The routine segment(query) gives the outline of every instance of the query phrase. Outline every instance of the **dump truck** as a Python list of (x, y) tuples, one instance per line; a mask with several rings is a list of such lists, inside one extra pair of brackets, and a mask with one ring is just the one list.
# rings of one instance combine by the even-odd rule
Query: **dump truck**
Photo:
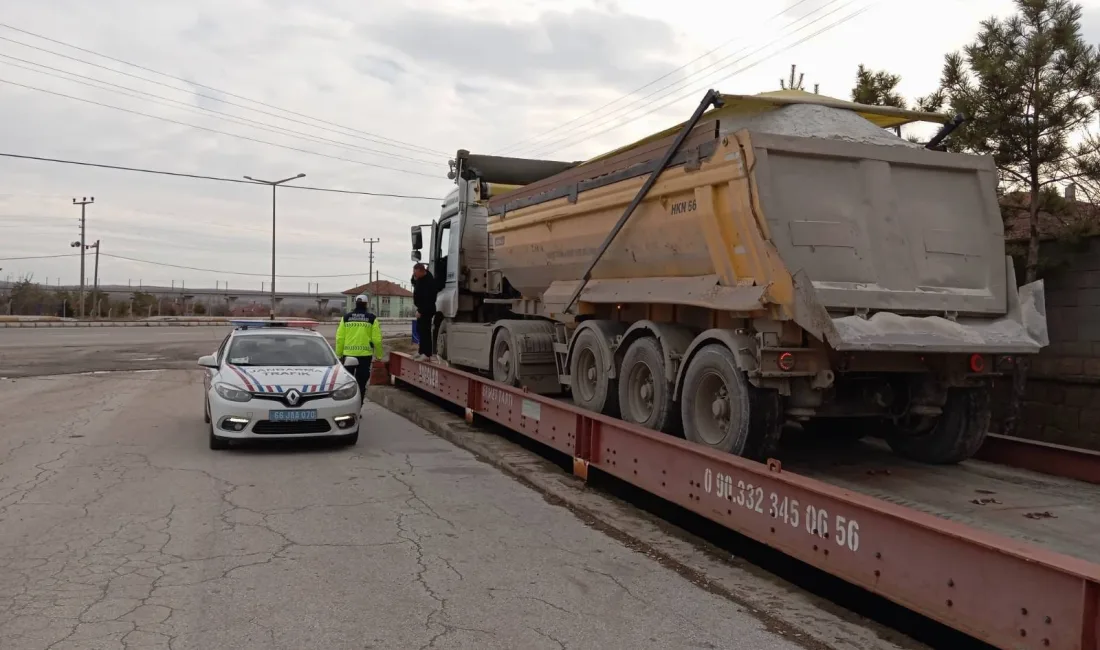
[[(808, 432), (847, 438), (881, 436), (899, 455), (929, 463), (957, 463), (977, 452), (990, 426), (993, 380), (1048, 343), (1042, 281), (1017, 287), (1014, 264), (1006, 252), (997, 192), (998, 175), (992, 158), (946, 152), (943, 141), (963, 118), (855, 103), (789, 90), (757, 95), (725, 95), (710, 90), (687, 122), (584, 163), (533, 160), (458, 152), (447, 176), (455, 182), (425, 240), (425, 226), (412, 228), (413, 260), (427, 260), (441, 287), (433, 330), (438, 355), (446, 362), (540, 394), (567, 394), (576, 405), (726, 452), (761, 460), (773, 453), (784, 426), (795, 422)], [(927, 144), (915, 144), (887, 130), (917, 121), (943, 125)]]

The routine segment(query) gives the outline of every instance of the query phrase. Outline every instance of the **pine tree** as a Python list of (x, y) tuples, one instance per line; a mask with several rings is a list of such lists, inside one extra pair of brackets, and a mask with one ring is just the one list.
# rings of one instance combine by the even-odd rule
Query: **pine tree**
[(856, 83), (851, 92), (851, 100), (861, 104), (907, 108), (905, 100), (896, 89), (901, 80), (901, 76), (884, 71), (873, 71), (860, 63), (856, 75)]
[[(1022, 191), (1028, 194), (1028, 242), (1025, 266), (1025, 283), (1037, 280), (1040, 267), (1039, 214), (1045, 193), (1069, 182), (1095, 185), (1100, 179), (1100, 142), (1087, 129), (1098, 113), (1096, 99), (1100, 91), (1100, 53), (1083, 39), (1080, 28), (1081, 6), (1068, 0), (1016, 0), (1016, 13), (1007, 19), (991, 18), (983, 21), (975, 41), (960, 51), (946, 56), (938, 98), (968, 118), (968, 124), (951, 136), (951, 150), (994, 156), (1004, 191)], [(1014, 377), (1014, 396), (1005, 425), (1005, 433), (1013, 433), (1019, 421), (1019, 405), (1024, 393), (1027, 365), (1020, 363)]]
[(1100, 180), (1100, 145), (1087, 129), (1099, 112), (1094, 98), (1100, 93), (1100, 51), (1085, 42), (1080, 31), (1081, 6), (1068, 0), (1016, 0), (1017, 14), (1006, 19), (991, 18), (983, 22), (975, 42), (946, 57), (941, 84), (942, 98), (955, 111), (966, 115), (969, 123), (952, 136), (953, 149), (994, 156), (1005, 190), (1029, 193), (1029, 234), (1025, 282), (1037, 280), (1039, 259), (1039, 212), (1043, 187)]

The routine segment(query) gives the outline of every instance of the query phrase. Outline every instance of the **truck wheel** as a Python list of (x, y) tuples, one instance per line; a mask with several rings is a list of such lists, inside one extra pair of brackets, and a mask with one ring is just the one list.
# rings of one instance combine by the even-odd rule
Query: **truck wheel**
[(513, 386), (517, 386), (517, 366), (514, 346), (511, 333), (507, 328), (502, 328), (497, 332), (492, 349), (491, 365), (494, 381)]
[(745, 452), (749, 442), (751, 425), (750, 400), (750, 387), (736, 363), (732, 352), (722, 345), (710, 344), (699, 350), (692, 359), (687, 369), (681, 393), (681, 408), (685, 437), (689, 440), (716, 450), (741, 455)]
[(600, 345), (599, 334), (591, 329), (586, 329), (578, 335), (570, 361), (570, 386), (574, 403), (582, 408), (614, 417), (618, 416), (619, 411), (617, 381), (610, 377), (607, 369), (614, 360), (606, 358), (605, 348)]
[(447, 335), (448, 321), (443, 320), (436, 331), (435, 340), (432, 349), (438, 358), (444, 361), (449, 361), (447, 354)]
[(631, 343), (625, 354), (619, 371), (618, 396), (622, 419), (651, 429), (674, 434), (679, 428), (679, 413), (674, 404), (670, 384), (666, 381), (664, 359), (659, 343), (653, 337), (642, 337)]
[(987, 387), (975, 388), (950, 388), (943, 412), (932, 429), (925, 434), (908, 434), (904, 431), (895, 430), (886, 438), (890, 447), (901, 456), (922, 462), (936, 464), (954, 464), (970, 458), (981, 447), (989, 428), (991, 417), (991, 390)]

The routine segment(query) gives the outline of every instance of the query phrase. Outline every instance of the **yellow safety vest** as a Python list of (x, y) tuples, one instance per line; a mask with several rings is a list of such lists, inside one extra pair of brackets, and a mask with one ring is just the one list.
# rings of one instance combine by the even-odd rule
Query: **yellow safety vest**
[(383, 342), (381, 325), (375, 315), (368, 312), (360, 312), (354, 311), (344, 315), (339, 323), (336, 335), (336, 356), (365, 357), (372, 356), (377, 359), (381, 359), (383, 355)]

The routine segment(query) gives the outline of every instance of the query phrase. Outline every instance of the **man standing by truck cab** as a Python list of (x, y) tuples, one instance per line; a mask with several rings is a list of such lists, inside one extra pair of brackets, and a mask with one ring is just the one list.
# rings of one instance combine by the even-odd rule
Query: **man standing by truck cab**
[(427, 359), (434, 360), (434, 353), (432, 335), (432, 324), (436, 311), (436, 300), (438, 292), (438, 288), (434, 277), (423, 263), (416, 263), (413, 268), (412, 284), (414, 288), (413, 299), (416, 310), (416, 322), (419, 341), (419, 351), (415, 358), (422, 361)]
[(373, 358), (381, 359), (383, 354), (383, 343), (381, 325), (376, 316), (368, 310), (369, 298), (368, 294), (361, 294), (356, 297), (354, 310), (344, 315), (339, 323), (336, 335), (336, 353), (342, 364), (346, 357), (354, 357), (359, 360), (354, 372), (360, 391), (361, 401), (365, 399), (365, 393), (371, 372)]

